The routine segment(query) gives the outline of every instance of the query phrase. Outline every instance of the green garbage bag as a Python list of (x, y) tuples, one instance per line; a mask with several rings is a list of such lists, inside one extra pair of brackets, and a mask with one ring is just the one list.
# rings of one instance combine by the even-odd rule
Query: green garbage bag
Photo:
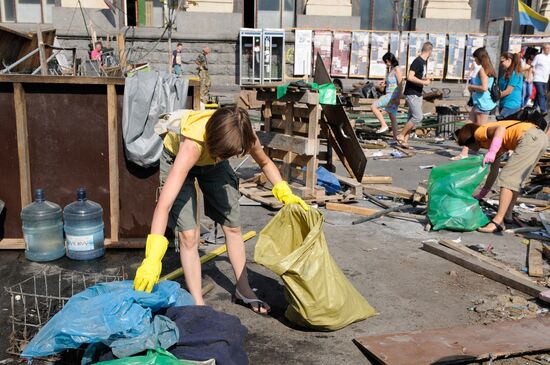
[(376, 314), (365, 298), (355, 289), (335, 263), (329, 252), (323, 231), (323, 215), (313, 207), (306, 212), (297, 204), (291, 204), (283, 207), (260, 233), (255, 249), (254, 260), (266, 267), (281, 277), (285, 285), (285, 295), (288, 305), (285, 315), (288, 320), (301, 326), (324, 331), (337, 330), (357, 321), (363, 320)]
[[(320, 104), (336, 105), (336, 99), (337, 93), (336, 88), (334, 84), (330, 83), (319, 85), (316, 83), (308, 83), (312, 88), (314, 90), (318, 90), (319, 94)], [(277, 99), (279, 99), (286, 95), (288, 87), (291, 84), (289, 83), (277, 86), (276, 91), (277, 95)]]
[(483, 212), (478, 202), (472, 195), (475, 190), (485, 177), (488, 171), (488, 167), (482, 168), (483, 155), (460, 160), (433, 168), (430, 175), (428, 185), (428, 217), (432, 225), (433, 230), (447, 229), (457, 231), (472, 231), (490, 222)]
[(135, 356), (124, 358), (100, 362), (96, 363), (96, 365), (215, 365), (215, 360), (204, 361), (200, 362), (179, 359), (169, 352), (161, 348), (157, 348), (156, 350), (149, 350), (145, 356)]

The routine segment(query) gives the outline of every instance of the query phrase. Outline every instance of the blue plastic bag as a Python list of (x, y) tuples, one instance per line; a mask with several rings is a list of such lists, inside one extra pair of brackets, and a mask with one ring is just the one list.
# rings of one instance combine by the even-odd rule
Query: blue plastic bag
[(321, 166), (317, 170), (317, 185), (324, 187), (328, 195), (333, 195), (341, 191), (341, 187), (340, 183), (334, 174), (333, 174), (325, 168)]
[(49, 320), (25, 348), (20, 357), (27, 358), (52, 355), (67, 349), (73, 349), (80, 348), (81, 344), (102, 342), (109, 346), (113, 342), (120, 339), (137, 337), (151, 330), (153, 323), (151, 314), (165, 307), (193, 305), (194, 301), (190, 294), (181, 288), (178, 283), (171, 281), (164, 281), (155, 286), (151, 293), (133, 290), (133, 281), (118, 281), (107, 283), (101, 283), (73, 296), (57, 314)]

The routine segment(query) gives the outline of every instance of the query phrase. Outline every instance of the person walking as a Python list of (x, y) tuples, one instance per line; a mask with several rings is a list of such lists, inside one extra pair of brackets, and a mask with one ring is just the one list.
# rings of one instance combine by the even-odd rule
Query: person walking
[(523, 77), (520, 54), (515, 54), (508, 52), (501, 54), (500, 62), (505, 72), (505, 74), (499, 78), (499, 87), (501, 91), (501, 98), (499, 104), (499, 110), (501, 119), (505, 119), (521, 110), (522, 106)]
[[(479, 71), (476, 77), (472, 78), (471, 83), (468, 87), (468, 90), (472, 92), (472, 107), (469, 116), (470, 121), (479, 126), (483, 125), (488, 122), (488, 117), (492, 110), (496, 108), (497, 104), (493, 99), (490, 92), (496, 79), (497, 75), (485, 47), (482, 47), (473, 52), (474, 60), (477, 64), (482, 66)], [(451, 160), (459, 160), (468, 157), (468, 147), (464, 146), (460, 154), (451, 158)]]
[(526, 51), (522, 60), (522, 71), (524, 79), (522, 95), (522, 107), (527, 107), (532, 97), (533, 81), (534, 76), (533, 73), (532, 63), (534, 59), (535, 55), (531, 53), (529, 55)]
[(550, 74), (550, 44), (544, 44), (542, 53), (536, 55), (532, 63), (534, 74), (533, 81), (536, 91), (534, 107), (539, 109), (545, 116), (547, 112), (547, 108), (546, 91), (547, 85)]
[(427, 77), (427, 61), (432, 54), (433, 46), (431, 42), (427, 42), (422, 45), (421, 53), (412, 63), (409, 69), (404, 93), (409, 110), (408, 120), (404, 127), (396, 137), (397, 143), (404, 148), (410, 149), (408, 142), (410, 134), (415, 127), (420, 124), (423, 118), (422, 104), (423, 100), (422, 97), (423, 87), (431, 84), (432, 80)]
[(176, 49), (172, 52), (172, 58), (171, 56), (172, 66), (172, 70), (174, 74), (178, 75), (178, 76), (182, 74), (182, 53), (183, 47), (182, 43), (177, 43)]
[(198, 56), (195, 62), (197, 64), (198, 74), (200, 81), (200, 93), (201, 103), (206, 104), (208, 103), (209, 95), (209, 91), (211, 84), (208, 69), (208, 62), (207, 57), (210, 52), (210, 48), (206, 46)]
[(394, 139), (397, 139), (397, 122), (396, 117), (400, 100), (400, 87), (402, 80), (402, 75), (398, 60), (396, 58), (391, 52), (388, 52), (381, 57), (387, 68), (386, 75), (386, 85), (385, 94), (372, 105), (372, 111), (380, 122), (382, 126), (375, 132), (381, 134), (389, 130), (388, 126), (382, 114), (382, 108), (388, 113), (392, 127), (392, 132)]

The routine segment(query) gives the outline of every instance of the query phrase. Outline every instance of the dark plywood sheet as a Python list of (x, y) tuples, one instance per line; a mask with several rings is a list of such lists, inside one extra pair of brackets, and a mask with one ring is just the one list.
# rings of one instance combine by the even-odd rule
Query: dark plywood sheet
[(550, 315), (542, 318), (499, 322), (488, 325), (478, 325), (389, 334), (377, 336), (362, 337), (354, 340), (361, 349), (384, 364), (391, 365), (405, 365), (457, 363), (467, 361), (476, 361), (488, 359), (492, 356), (497, 357), (505, 357), (550, 349)]
[[(366, 167), (367, 160), (357, 138), (354, 130), (343, 107), (337, 98), (337, 105), (328, 105), (322, 104), (323, 113), (325, 114), (327, 125), (334, 137), (338, 146), (334, 146), (334, 148), (339, 148), (345, 157), (346, 161), (342, 161), (345, 167), (351, 169), (350, 173), (361, 183)], [(323, 63), (321, 56), (317, 56), (314, 80), (319, 85), (328, 83), (332, 83), (330, 76)]]
[(5, 208), (0, 214), (0, 238), (17, 238), (22, 237), (21, 223), (20, 218), (21, 202), (20, 191), (18, 154), (14, 102), (13, 89), (11, 84), (0, 83), (0, 172), (0, 199), (5, 202)]
[(76, 199), (76, 189), (81, 186), (86, 187), (89, 199), (99, 203), (103, 208), (103, 218), (107, 238), (110, 230), (109, 178), (107, 136), (107, 111), (106, 86), (100, 85), (24, 84), (26, 95), (30, 157), (31, 185), (33, 190), (40, 187), (45, 189), (46, 198), (61, 205), (62, 207)]

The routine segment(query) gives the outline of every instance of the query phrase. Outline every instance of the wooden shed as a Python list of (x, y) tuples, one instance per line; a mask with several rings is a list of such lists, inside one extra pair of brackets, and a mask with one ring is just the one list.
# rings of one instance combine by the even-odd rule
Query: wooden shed
[[(37, 28), (36, 24), (4, 24), (0, 26), (0, 61), (7, 66), (15, 62), (34, 50), (38, 48)], [(39, 54), (37, 53), (14, 68), (11, 72), (26, 73), (30, 73), (40, 66), (40, 61)], [(56, 33), (56, 28), (41, 26), (41, 30), (44, 44), (53, 46)], [(45, 57), (48, 58), (52, 52), (51, 48), (45, 48)], [(4, 68), (2, 64), (0, 69)]]

